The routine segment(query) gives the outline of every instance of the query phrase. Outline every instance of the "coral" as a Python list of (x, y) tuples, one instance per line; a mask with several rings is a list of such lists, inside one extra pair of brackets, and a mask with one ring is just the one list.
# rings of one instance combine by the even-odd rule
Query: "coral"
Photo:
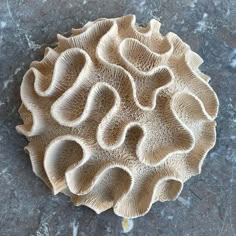
[(55, 49), (47, 48), (43, 59), (38, 62), (33, 62), (24, 77), (21, 87), (22, 104), (19, 111), (25, 124), (17, 126), (17, 131), (26, 136), (30, 140), (26, 150), (30, 156), (34, 172), (52, 189), (54, 194), (62, 192), (70, 196), (75, 205), (86, 205), (99, 213), (113, 207), (116, 214), (128, 218), (144, 215), (155, 201), (175, 200), (183, 189), (183, 183), (191, 177), (201, 172), (202, 163), (209, 150), (214, 146), (216, 135), (214, 120), (218, 111), (218, 98), (208, 83), (209, 77), (199, 71), (199, 67), (203, 60), (173, 32), (163, 36), (160, 32), (160, 23), (152, 19), (145, 28), (135, 25), (135, 15), (111, 19), (99, 19), (93, 22), (88, 22), (82, 29), (74, 29), (68, 38), (58, 35), (58, 45)]

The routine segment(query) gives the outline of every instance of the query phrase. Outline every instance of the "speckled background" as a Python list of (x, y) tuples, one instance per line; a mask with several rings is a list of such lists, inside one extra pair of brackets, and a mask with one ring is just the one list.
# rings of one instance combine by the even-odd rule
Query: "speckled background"
[(90, 20), (94, 20), (99, 17), (114, 17), (131, 13), (136, 14), (138, 23), (142, 24), (147, 22), (152, 18), (159, 19), (162, 23), (162, 33), (173, 31), (190, 44), (193, 50), (200, 54), (205, 61), (201, 68), (204, 72), (212, 77), (211, 84), (219, 96), (220, 106), (217, 131), (218, 137), (216, 146), (209, 154), (204, 163), (202, 174), (187, 182), (181, 195), (176, 202), (155, 203), (147, 216), (129, 221), (128, 235), (189, 236), (236, 236), (236, 104), (236, 0), (163, 0), (159, 1), (155, 0), (59, 0), (0, 0), (0, 236), (19, 236), (32, 235), (39, 236), (96, 235), (101, 236), (125, 234), (122, 225), (122, 218), (115, 216), (111, 210), (97, 216), (92, 210), (84, 207), (74, 207), (68, 198), (61, 194), (54, 196), (41, 180), (33, 174), (28, 156), (24, 153), (23, 148), (27, 143), (24, 137), (17, 134), (14, 127), (21, 122), (17, 110), (20, 104), (19, 88), (24, 74), (28, 68), (31, 61), (41, 59), (45, 46), (53, 46), (56, 41), (56, 33), (68, 35), (72, 27), (79, 27)]

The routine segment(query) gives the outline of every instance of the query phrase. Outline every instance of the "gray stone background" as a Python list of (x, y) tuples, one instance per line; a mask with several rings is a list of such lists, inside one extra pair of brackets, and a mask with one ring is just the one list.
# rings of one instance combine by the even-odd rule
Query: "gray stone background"
[(61, 194), (54, 196), (41, 180), (33, 174), (28, 156), (24, 153), (23, 148), (27, 144), (26, 139), (15, 132), (15, 126), (21, 123), (17, 110), (20, 104), (19, 88), (24, 74), (28, 68), (31, 61), (41, 59), (45, 46), (53, 46), (56, 41), (56, 32), (67, 36), (72, 28), (80, 27), (89, 20), (94, 20), (99, 17), (114, 17), (127, 14), (136, 14), (138, 23), (146, 23), (152, 18), (159, 19), (162, 23), (162, 33), (173, 31), (190, 44), (193, 50), (200, 54), (205, 61), (201, 68), (204, 72), (213, 78), (210, 83), (219, 96), (220, 106), (217, 131), (218, 137), (216, 146), (209, 154), (205, 160), (201, 175), (193, 178), (187, 182), (181, 195), (176, 202), (156, 203), (146, 216), (129, 221), (128, 235), (189, 236), (236, 236), (236, 230), (236, 102), (236, 0), (230, 0), (149, 0), (44, 0), (0, 0), (0, 236), (18, 236), (33, 235), (37, 236), (82, 235), (125, 235), (121, 222), (122, 218), (115, 216), (111, 210), (97, 216), (92, 210), (84, 207), (75, 207), (66, 196)]

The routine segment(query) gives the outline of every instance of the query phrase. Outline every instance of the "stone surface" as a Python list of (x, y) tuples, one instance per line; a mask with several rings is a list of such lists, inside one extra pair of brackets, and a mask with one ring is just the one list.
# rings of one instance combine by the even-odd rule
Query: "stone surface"
[[(0, 236), (33, 235), (38, 236), (61, 235), (135, 235), (184, 236), (236, 236), (236, 96), (236, 4), (235, 0), (180, 0), (176, 1), (136, 0), (99, 0), (67, 0), (53, 1), (1, 0), (0, 5), (0, 232)], [(27, 143), (23, 136), (18, 135), (15, 130), (15, 126), (21, 123), (17, 110), (20, 104), (19, 88), (24, 74), (28, 68), (31, 61), (41, 59), (46, 46), (54, 46), (57, 32), (68, 36), (72, 27), (78, 28), (88, 21), (101, 17), (114, 17), (131, 13), (137, 15), (137, 20), (140, 24), (148, 22), (152, 18), (160, 19), (162, 26), (162, 34), (171, 31), (176, 33), (192, 47), (206, 62), (200, 68), (213, 79), (209, 82), (218, 95), (220, 102), (217, 131), (218, 137), (216, 146), (208, 155), (203, 165), (202, 174), (187, 182), (181, 195), (176, 202), (156, 203), (147, 215), (137, 219), (126, 221), (114, 215), (111, 210), (99, 215), (84, 207), (75, 207), (66, 196), (61, 194), (54, 196), (41, 180), (33, 174), (30, 161), (23, 148)]]

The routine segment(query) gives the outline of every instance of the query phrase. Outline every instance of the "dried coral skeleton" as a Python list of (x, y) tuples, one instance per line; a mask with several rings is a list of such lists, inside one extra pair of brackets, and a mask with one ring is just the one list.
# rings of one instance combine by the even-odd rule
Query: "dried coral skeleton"
[(146, 28), (135, 26), (135, 15), (111, 19), (101, 19), (87, 23), (82, 29), (74, 29), (70, 38), (58, 35), (58, 45), (55, 49), (47, 48), (42, 61), (32, 63), (22, 82), (21, 89), (22, 104), (19, 111), (25, 124), (17, 126), (17, 131), (28, 137), (29, 143), (26, 149), (30, 156), (34, 172), (52, 189), (54, 194), (62, 192), (70, 196), (75, 205), (87, 205), (98, 213), (113, 207), (116, 214), (125, 217), (136, 217), (146, 214), (154, 202), (172, 200), (177, 198), (183, 187), (183, 183), (191, 177), (200, 173), (203, 160), (208, 152), (215, 144), (215, 119), (218, 109), (218, 98), (208, 83), (209, 77), (199, 71), (199, 66), (203, 61), (189, 46), (173, 33), (162, 36), (159, 31), (160, 23), (152, 19)]

